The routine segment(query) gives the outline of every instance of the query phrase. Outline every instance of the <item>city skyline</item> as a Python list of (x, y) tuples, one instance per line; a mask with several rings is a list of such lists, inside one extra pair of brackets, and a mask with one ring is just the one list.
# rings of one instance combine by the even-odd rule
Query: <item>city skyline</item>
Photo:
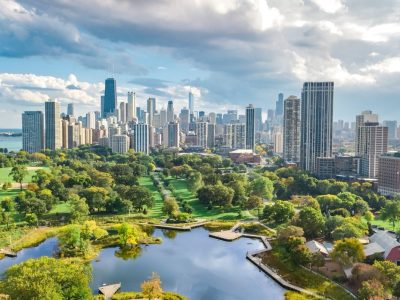
[[(145, 3), (139, 2), (122, 4), (117, 2), (99, 5), (94, 1), (86, 2), (82, 7), (75, 4), (55, 1), (48, 4), (25, 1), (5, 1), (0, 16), (7, 35), (0, 34), (0, 64), (2, 68), (0, 72), (0, 128), (20, 128), (21, 114), (24, 110), (36, 111), (43, 101), (58, 99), (61, 103), (61, 110), (65, 112), (67, 103), (74, 103), (78, 114), (101, 109), (99, 98), (104, 92), (104, 78), (113, 76), (117, 82), (118, 100), (127, 102), (126, 96), (128, 91), (136, 92), (138, 106), (143, 107), (148, 97), (154, 97), (167, 108), (167, 100), (174, 100), (175, 112), (186, 106), (189, 90), (194, 94), (197, 110), (220, 112), (230, 109), (242, 109), (249, 103), (263, 109), (264, 117), (268, 109), (274, 108), (279, 94), (300, 96), (302, 83), (306, 81), (335, 81), (334, 119), (353, 120), (353, 116), (366, 109), (376, 111), (383, 120), (398, 120), (395, 108), (398, 104), (400, 65), (395, 46), (400, 34), (396, 13), (400, 9), (394, 0), (384, 6), (371, 2), (331, 0), (327, 1), (311, 0), (292, 3), (277, 1), (199, 1), (184, 4), (185, 17), (181, 16), (175, 6), (183, 4), (177, 1)], [(105, 14), (112, 16), (112, 22), (102, 22), (100, 31), (90, 20), (84, 21), (81, 14), (87, 4), (90, 8), (89, 12), (91, 19), (103, 19)], [(145, 12), (148, 18), (140, 17), (137, 12)], [(157, 11), (166, 11), (167, 15), (159, 15)]]

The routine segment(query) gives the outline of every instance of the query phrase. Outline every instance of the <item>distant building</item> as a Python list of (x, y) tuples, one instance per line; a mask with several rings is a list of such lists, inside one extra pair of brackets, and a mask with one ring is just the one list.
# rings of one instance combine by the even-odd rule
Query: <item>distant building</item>
[(207, 136), (207, 148), (214, 148), (215, 144), (215, 139), (216, 125), (214, 124), (208, 123)]
[(400, 196), (400, 153), (395, 154), (385, 154), (379, 157), (379, 163), (378, 188), (378, 190), (381, 194), (388, 196)]
[(397, 121), (393, 120), (389, 121), (383, 121), (383, 126), (389, 127), (388, 128), (388, 139), (391, 140), (397, 139)]
[(111, 146), (113, 154), (114, 153), (118, 153), (123, 154), (127, 152), (128, 152), (130, 144), (130, 140), (128, 136), (126, 135), (114, 135), (112, 138)]
[(255, 131), (258, 132), (262, 131), (263, 124), (262, 121), (262, 109), (260, 108), (256, 108), (254, 109), (255, 119)]
[(43, 113), (40, 111), (25, 111), (22, 115), (22, 134), (23, 150), (29, 153), (39, 152), (44, 149), (44, 122)]
[(169, 122), (173, 122), (174, 120), (174, 107), (173, 102), (171, 99), (169, 102), (168, 100), (167, 111), (167, 120), (168, 124)]
[(45, 146), (47, 149), (54, 150), (61, 148), (61, 130), (60, 107), (60, 103), (55, 101), (50, 101), (45, 102)]
[(194, 96), (192, 92), (190, 90), (189, 92), (188, 101), (188, 105), (190, 114), (193, 114), (194, 112)]
[(332, 157), (332, 136), (333, 114), (333, 106), (334, 84), (333, 82), (304, 82), (303, 87), (301, 101), (301, 123), (300, 156), (300, 167), (304, 170), (314, 173), (316, 172), (317, 162), (317, 158)]
[(148, 123), (147, 121), (147, 123), (152, 126), (153, 126), (153, 117), (156, 110), (156, 99), (154, 98), (148, 98), (147, 103)]
[(360, 147), (363, 145), (360, 142), (360, 137), (361, 133), (360, 131), (360, 127), (365, 125), (367, 123), (379, 123), (378, 116), (378, 115), (369, 110), (365, 111), (364, 110), (361, 114), (356, 116), (356, 124), (355, 122), (356, 131), (355, 152), (357, 156), (361, 156), (361, 151)]
[(282, 116), (284, 113), (284, 95), (283, 93), (279, 93), (278, 96), (278, 101), (277, 99), (276, 104), (275, 115), (278, 116)]
[(170, 148), (176, 147), (177, 149), (180, 145), (180, 126), (178, 122), (169, 122), (167, 128), (167, 146)]
[(67, 115), (72, 116), (74, 116), (74, 104), (72, 103), (68, 103), (67, 106)]
[(290, 162), (294, 162), (296, 163), (300, 161), (300, 103), (300, 99), (295, 96), (289, 96), (284, 102), (284, 107), (283, 130), (283, 157), (285, 161)]
[(246, 149), (251, 149), (253, 152), (255, 149), (255, 110), (252, 104), (250, 104), (246, 109)]
[(188, 132), (189, 128), (189, 118), (190, 116), (189, 109), (185, 108), (182, 108), (180, 113), (179, 116), (179, 120), (181, 127), (182, 131), (186, 133)]
[(234, 163), (238, 163), (239, 164), (243, 163), (256, 164), (260, 164), (261, 162), (261, 158), (259, 154), (255, 154), (251, 149), (240, 149), (229, 152), (229, 156)]

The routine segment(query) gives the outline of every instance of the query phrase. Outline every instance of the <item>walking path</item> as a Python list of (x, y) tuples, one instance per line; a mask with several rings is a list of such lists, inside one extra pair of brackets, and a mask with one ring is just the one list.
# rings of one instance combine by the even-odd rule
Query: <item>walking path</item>
[(193, 229), (194, 228), (200, 227), (206, 224), (209, 221), (201, 221), (203, 222), (199, 222), (185, 226), (180, 226), (164, 224), (153, 224), (152, 226), (156, 227), (155, 228), (172, 230), (181, 231), (189, 231)]
[(104, 295), (105, 300), (111, 300), (113, 295), (121, 288), (121, 283), (115, 283), (117, 284), (105, 285), (104, 285), (98, 288), (100, 292)]

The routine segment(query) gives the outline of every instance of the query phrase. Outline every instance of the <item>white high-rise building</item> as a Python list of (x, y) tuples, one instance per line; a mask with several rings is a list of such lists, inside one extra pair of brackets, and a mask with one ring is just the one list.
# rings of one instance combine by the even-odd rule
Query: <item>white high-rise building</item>
[(197, 130), (195, 130), (197, 138), (197, 146), (200, 146), (205, 148), (207, 147), (208, 131), (208, 123), (206, 122), (196, 122), (195, 129)]
[(283, 157), (285, 161), (298, 163), (300, 160), (300, 104), (300, 99), (295, 96), (289, 96), (284, 102), (283, 142)]
[(189, 96), (188, 105), (190, 114), (194, 114), (194, 96), (192, 92), (190, 90), (189, 92)]
[(29, 153), (39, 152), (44, 149), (44, 122), (43, 113), (40, 111), (25, 111), (22, 115), (22, 132), (23, 150)]
[(128, 136), (126, 135), (113, 135), (112, 137), (111, 148), (113, 153), (118, 153), (123, 154), (127, 152), (128, 152), (130, 144), (130, 140)]
[(95, 129), (96, 127), (96, 117), (94, 112), (88, 112), (86, 115), (86, 128)]
[(148, 98), (147, 103), (147, 108), (148, 118), (147, 123), (152, 126), (154, 126), (153, 121), (153, 116), (156, 110), (156, 99), (154, 98)]
[(246, 125), (243, 123), (235, 123), (230, 125), (232, 125), (232, 149), (245, 149), (246, 145)]
[(136, 118), (136, 95), (135, 93), (131, 91), (132, 92), (128, 92), (128, 101), (127, 118), (127, 122), (133, 121), (134, 118)]
[(150, 134), (149, 126), (148, 124), (140, 123), (134, 123), (136, 124), (132, 124), (132, 132), (131, 139), (132, 137), (131, 145), (133, 149), (137, 152), (140, 152), (148, 154), (149, 152), (150, 143), (149, 132)]
[(56, 101), (50, 101), (45, 102), (45, 146), (47, 149), (54, 150), (61, 148), (61, 130), (60, 107), (60, 103)]
[(333, 114), (333, 106), (334, 86), (334, 82), (304, 82), (303, 87), (301, 101), (301, 124), (300, 167), (304, 170), (314, 173), (317, 171), (317, 158), (325, 158), (332, 157), (332, 136)]
[(361, 175), (365, 176), (369, 178), (377, 178), (379, 170), (379, 159), (381, 155), (386, 153), (388, 149), (388, 128), (384, 126), (380, 126), (379, 123), (368, 123), (368, 122), (358, 128), (359, 134), (358, 143), (357, 148), (361, 157)]
[(120, 115), (120, 119), (118, 120), (122, 123), (126, 123), (127, 120), (126, 115), (126, 104), (125, 102), (121, 102), (120, 105), (119, 111)]

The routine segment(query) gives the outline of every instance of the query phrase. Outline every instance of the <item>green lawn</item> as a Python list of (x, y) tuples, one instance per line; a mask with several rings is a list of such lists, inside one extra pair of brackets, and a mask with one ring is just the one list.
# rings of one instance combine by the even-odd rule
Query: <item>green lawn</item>
[(162, 197), (160, 193), (154, 185), (152, 179), (148, 176), (143, 176), (139, 178), (139, 185), (148, 188), (152, 193), (155, 200), (155, 205), (149, 210), (147, 215), (145, 216), (152, 218), (159, 218), (163, 217), (162, 209), (163, 205), (163, 202)]
[(20, 189), (10, 189), (6, 190), (0, 190), (0, 200), (8, 197), (13, 199), (14, 198), (18, 195), (19, 192), (20, 194)]
[[(372, 226), (373, 225), (375, 225), (379, 227), (383, 227), (387, 230), (393, 230), (393, 227), (391, 222), (387, 220), (382, 220), (379, 218), (377, 218), (371, 221)], [(400, 222), (397, 222), (397, 223), (394, 230), (396, 231), (400, 229)]]
[(206, 206), (200, 202), (196, 196), (191, 192), (187, 189), (187, 184), (184, 179), (169, 177), (169, 181), (174, 188), (175, 192), (182, 200), (187, 201), (189, 205), (193, 208), (192, 216), (196, 218), (207, 219), (231, 220), (238, 219), (238, 209), (234, 207), (230, 209), (214, 208), (212, 210), (208, 210)]
[(49, 213), (50, 214), (66, 214), (71, 212), (71, 209), (69, 203), (63, 202), (62, 202), (53, 206), (53, 207)]
[[(0, 183), (9, 182), (13, 182), (13, 180), (9, 175), (10, 172), (12, 168), (10, 167), (6, 168), (0, 168)], [(48, 169), (44, 167), (38, 167), (34, 169), (28, 170), (28, 176), (25, 177), (23, 182), (26, 183), (27, 183), (31, 182), (32, 178), (32, 177), (35, 173), (36, 169)]]

